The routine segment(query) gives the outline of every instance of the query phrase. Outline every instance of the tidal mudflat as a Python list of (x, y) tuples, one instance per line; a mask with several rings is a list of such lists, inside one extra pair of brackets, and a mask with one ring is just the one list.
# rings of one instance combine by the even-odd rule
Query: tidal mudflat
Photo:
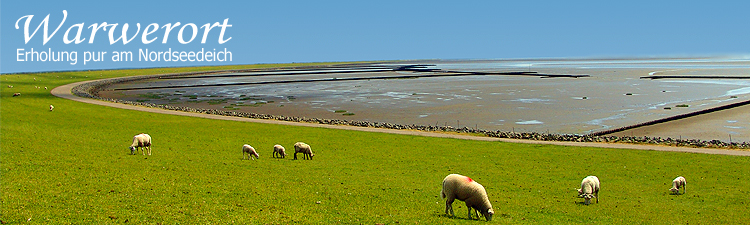
[[(403, 124), (436, 125), (522, 132), (586, 134), (706, 109), (742, 101), (750, 100), (750, 79), (741, 79), (750, 76), (750, 60), (731, 58), (682, 58), (676, 59), (499, 60), (447, 61), (438, 60), (402, 63), (380, 64), (375, 67), (340, 68), (323, 72), (315, 71), (272, 72), (268, 71), (166, 79), (152, 79), (114, 85), (98, 93), (102, 97), (153, 103), (300, 117), (354, 120)], [(739, 141), (750, 141), (750, 121), (734, 117), (723, 120), (693, 120), (694, 126), (710, 128), (711, 136), (695, 132), (668, 131), (660, 133), (656, 130), (632, 135), (644, 135), (680, 138), (713, 139)], [(483, 75), (429, 76), (433, 75), (458, 74), (454, 71), (499, 73), (518, 72), (534, 72), (544, 74), (589, 75), (580, 77), (558, 77), (487, 74)], [(397, 70), (382, 70), (380, 66), (398, 66), (412, 64), (426, 65), (419, 71)], [(647, 79), (641, 78), (655, 75), (677, 75), (683, 77), (674, 79)], [(697, 78), (701, 76), (724, 76), (730, 78), (720, 79)], [(627, 131), (618, 135), (628, 135)]]

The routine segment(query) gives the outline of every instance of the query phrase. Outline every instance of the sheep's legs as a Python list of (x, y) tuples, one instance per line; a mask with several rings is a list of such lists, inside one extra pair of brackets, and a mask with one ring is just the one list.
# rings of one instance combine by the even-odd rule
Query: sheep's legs
[[(451, 215), (451, 216), (455, 216), (452, 208), (453, 199), (449, 199), (447, 200), (446, 201), (446, 206), (445, 213)], [(449, 212), (450, 210), (450, 214)]]
[(598, 191), (596, 194), (597, 203), (599, 203)]
[[(468, 218), (470, 219), (474, 219), (473, 215), (472, 214), (472, 210), (473, 208), (469, 206), (468, 205), (467, 203), (468, 213)], [(478, 221), (481, 217), (480, 218), (479, 214), (478, 210), (474, 209), (474, 213), (476, 216)]]

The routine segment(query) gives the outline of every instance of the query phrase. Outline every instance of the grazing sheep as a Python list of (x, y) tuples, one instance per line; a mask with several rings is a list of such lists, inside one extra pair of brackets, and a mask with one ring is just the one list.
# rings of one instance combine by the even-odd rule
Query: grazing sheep
[(273, 157), (276, 158), (277, 153), (279, 156), (279, 158), (284, 158), (287, 154), (285, 152), (285, 148), (282, 146), (277, 144), (277, 145), (272, 146), (274, 147), (273, 153)]
[(13, 88), (13, 86), (11, 85), (6, 86), (9, 88)]
[(302, 142), (298, 142), (294, 144), (295, 151), (294, 156), (295, 161), (297, 158), (297, 153), (303, 153), (303, 159), (307, 159), (308, 156), (311, 161), (314, 155), (314, 154), (312, 151), (310, 146), (309, 145)]
[(13, 96), (14, 97), (20, 96), (22, 94), (20, 93), (14, 93)]
[[(247, 144), (246, 144), (242, 146), (243, 158), (244, 160), (247, 156), (247, 158), (255, 160), (255, 158), (260, 158), (259, 157), (259, 155), (253, 147)], [(254, 155), (255, 157), (254, 159), (253, 157)]]
[(49, 108), (50, 111), (53, 111), (54, 107), (53, 105), (50, 105)]
[(441, 194), (442, 198), (446, 198), (446, 207), (445, 212), (447, 215), (450, 210), (450, 215), (454, 216), (452, 205), (453, 201), (457, 199), (465, 202), (468, 209), (468, 215), (469, 219), (474, 219), (471, 212), (472, 208), (475, 209), (475, 214), (477, 214), (477, 219), (479, 219), (478, 213), (481, 213), (487, 221), (491, 221), (494, 212), (485, 189), (482, 185), (476, 182), (470, 178), (459, 174), (450, 174), (443, 179)]
[(590, 203), (590, 199), (592, 198), (596, 198), (596, 202), (598, 203), (599, 202), (598, 193), (600, 189), (600, 183), (599, 179), (595, 176), (587, 176), (587, 177), (583, 179), (581, 185), (581, 189), (577, 189), (579, 194), (578, 197), (580, 198), (584, 198), (585, 200), (584, 204), (589, 205)]
[(671, 189), (669, 190), (674, 194), (679, 194), (679, 190), (682, 186), (683, 190), (683, 194), (687, 193), (686, 192), (686, 180), (684, 177), (680, 176), (673, 180), (673, 184)]
[(152, 141), (151, 137), (147, 134), (143, 133), (136, 135), (133, 138), (133, 142), (129, 148), (131, 150), (131, 154), (133, 154), (137, 153), (138, 148), (141, 148), (143, 155), (145, 155), (147, 149), (148, 155), (151, 155), (151, 147)]

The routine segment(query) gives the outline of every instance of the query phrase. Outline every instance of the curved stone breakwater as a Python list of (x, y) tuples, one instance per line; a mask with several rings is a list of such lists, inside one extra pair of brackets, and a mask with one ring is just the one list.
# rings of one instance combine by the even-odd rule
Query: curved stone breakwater
[(236, 71), (210, 71), (206, 72), (196, 72), (117, 78), (90, 82), (77, 86), (72, 89), (73, 94), (81, 97), (90, 98), (124, 104), (188, 112), (259, 119), (326, 124), (331, 125), (341, 125), (378, 128), (402, 130), (414, 130), (430, 132), (452, 132), (472, 134), (479, 134), (489, 137), (533, 140), (544, 141), (577, 142), (595, 142), (618, 143), (648, 144), (684, 147), (711, 148), (724, 148), (745, 149), (750, 148), (750, 143), (739, 143), (735, 142), (729, 143), (717, 140), (706, 141), (693, 139), (689, 140), (655, 137), (619, 137), (615, 136), (566, 134), (555, 134), (531, 132), (512, 132), (496, 130), (487, 130), (464, 127), (456, 128), (449, 126), (415, 125), (407, 125), (379, 122), (341, 120), (271, 115), (210, 109), (206, 109), (165, 105), (141, 102), (137, 102), (98, 97), (97, 93), (112, 84), (136, 81), (145, 79), (204, 74), (210, 74)]

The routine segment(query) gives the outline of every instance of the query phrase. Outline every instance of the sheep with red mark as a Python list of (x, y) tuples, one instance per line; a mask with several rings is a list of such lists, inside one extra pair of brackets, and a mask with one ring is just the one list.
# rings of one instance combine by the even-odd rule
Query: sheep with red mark
[[(244, 159), (246, 158), (254, 160), (257, 158), (259, 158), (259, 155), (253, 147), (247, 144), (246, 144), (242, 146), (243, 158)], [(255, 158), (253, 158), (254, 155)]]
[(273, 146), (273, 155), (272, 157), (276, 158), (277, 154), (279, 158), (284, 158), (287, 154), (285, 152), (285, 148), (282, 146), (277, 144)]
[(686, 192), (686, 180), (684, 177), (680, 176), (679, 176), (673, 180), (673, 184), (671, 189), (669, 190), (674, 194), (679, 194), (679, 189), (682, 188), (683, 188), (683, 194), (687, 193)]
[(294, 144), (295, 151), (294, 156), (295, 161), (297, 158), (297, 153), (303, 153), (303, 159), (307, 159), (309, 156), (309, 158), (311, 161), (314, 155), (314, 154), (312, 151), (310, 146), (309, 145), (302, 142), (298, 142)]
[(147, 134), (143, 133), (140, 134), (136, 135), (133, 138), (133, 142), (129, 148), (131, 150), (131, 154), (136, 154), (138, 150), (138, 148), (140, 148), (144, 156), (148, 151), (148, 155), (151, 155), (151, 149), (152, 141), (151, 137)]
[(453, 210), (452, 204), (455, 199), (457, 199), (465, 202), (468, 209), (468, 215), (469, 219), (473, 219), (472, 213), (472, 209), (474, 209), (478, 219), (480, 218), (478, 214), (481, 213), (487, 221), (491, 221), (494, 211), (490, 202), (488, 196), (484, 187), (469, 177), (457, 174), (450, 174), (443, 179), (441, 194), (442, 198), (446, 198), (446, 204), (445, 213), (455, 217)]
[(583, 198), (585, 199), (584, 203), (585, 205), (589, 205), (592, 198), (596, 198), (596, 200), (597, 204), (599, 202), (598, 193), (600, 189), (600, 182), (597, 176), (588, 176), (582, 180), (581, 185), (581, 189), (577, 189), (579, 198)]

